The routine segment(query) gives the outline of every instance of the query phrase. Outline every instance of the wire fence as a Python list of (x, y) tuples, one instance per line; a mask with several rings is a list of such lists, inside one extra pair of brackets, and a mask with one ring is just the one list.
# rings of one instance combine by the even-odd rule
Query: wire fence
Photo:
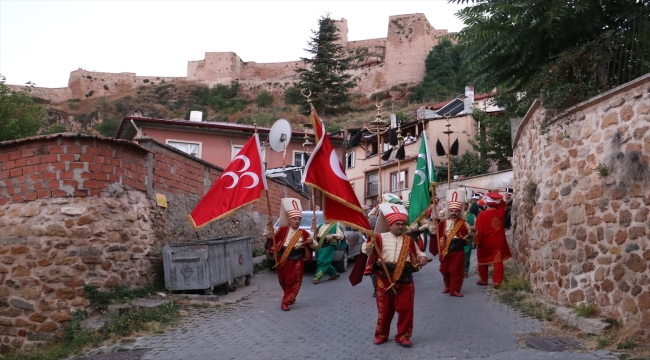
[(607, 68), (607, 85), (610, 89), (635, 79), (650, 72), (650, 9), (647, 9), (637, 14), (630, 16), (628, 20), (622, 23), (620, 27), (614, 30), (604, 38), (604, 44), (609, 52)]

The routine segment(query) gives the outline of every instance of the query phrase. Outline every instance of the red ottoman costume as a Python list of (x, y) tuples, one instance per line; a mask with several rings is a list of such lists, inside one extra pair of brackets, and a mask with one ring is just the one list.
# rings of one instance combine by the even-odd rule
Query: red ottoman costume
[[(374, 248), (369, 248), (364, 244), (363, 252), (369, 254), (364, 275), (377, 274), (376, 298), (378, 313), (378, 317), (375, 332), (375, 344), (382, 344), (389, 336), (391, 323), (395, 313), (398, 314), (396, 342), (405, 346), (411, 346), (410, 338), (413, 332), (414, 306), (414, 286), (411, 274), (418, 269), (418, 257), (427, 257), (418, 247), (414, 239), (406, 235), (395, 236), (391, 231), (374, 235), (376, 243), (387, 266), (391, 279), (396, 283), (389, 291), (388, 288), (392, 285), (379, 262), (378, 255)], [(380, 204), (392, 210), (389, 211), (383, 209), (375, 231), (381, 231), (382, 223), (389, 226), (398, 221), (407, 222), (408, 216), (404, 213), (405, 209), (401, 205)]]
[(299, 228), (294, 229), (287, 225), (290, 219), (298, 219), (302, 217), (302, 213), (299, 200), (291, 198), (283, 198), (282, 203), (280, 217), (280, 226), (275, 235), (275, 240), (268, 231), (267, 234), (267, 242), (270, 244), (269, 249), (270, 254), (277, 254), (277, 263), (275, 269), (278, 276), (278, 280), (284, 293), (281, 305), (282, 310), (288, 311), (290, 306), (294, 303), (301, 286), (304, 272), (304, 260), (310, 260), (312, 255), (311, 245), (318, 244), (313, 240), (308, 232)]
[[(443, 277), (445, 288), (443, 293), (449, 293), (453, 296), (462, 297), (461, 290), (464, 279), (465, 257), (464, 248), (469, 231), (469, 224), (459, 216), (455, 220), (449, 219), (444, 220), (439, 223), (435, 235), (432, 231), (432, 240), (430, 243), (429, 251), (434, 255), (439, 255), (440, 265), (440, 271)], [(452, 200), (448, 202), (449, 209), (453, 209), (462, 210), (462, 202), (458, 202), (458, 192), (452, 193)]]
[(488, 279), (488, 264), (494, 264), (493, 279), (493, 284), (498, 287), (503, 279), (503, 262), (512, 256), (507, 243), (504, 227), (505, 207), (505, 202), (501, 201), (502, 197), (499, 193), (487, 193), (488, 198), (487, 203), (490, 208), (478, 214), (475, 224), (477, 230), (477, 234), (474, 238), (474, 243), (477, 247), (477, 251), (478, 269), (480, 280), (478, 284), (483, 285), (487, 285)]

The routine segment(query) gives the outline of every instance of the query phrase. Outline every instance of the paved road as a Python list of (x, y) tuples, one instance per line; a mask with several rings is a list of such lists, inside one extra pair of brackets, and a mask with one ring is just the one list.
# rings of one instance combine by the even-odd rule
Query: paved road
[[(369, 277), (355, 287), (350, 286), (346, 275), (335, 281), (325, 281), (318, 285), (311, 284), (311, 272), (306, 273), (300, 293), (290, 312), (283, 312), (280, 308), (281, 291), (275, 273), (266, 271), (256, 275), (252, 283), (260, 288), (241, 302), (216, 309), (212, 308), (193, 309), (180, 328), (165, 334), (139, 338), (127, 348), (149, 350), (142, 356), (142, 360), (191, 359), (462, 359), (467, 358), (510, 359), (594, 359), (614, 358), (605, 351), (593, 353), (546, 353), (517, 345), (518, 335), (541, 331), (541, 324), (536, 320), (522, 317), (516, 312), (492, 299), (484, 288), (474, 284), (475, 279), (470, 277), (463, 287), (464, 298), (455, 298), (441, 293), (443, 286), (436, 259), (413, 276), (416, 285), (415, 310), (415, 322), (412, 348), (403, 348), (391, 341), (378, 346), (373, 344), (376, 315), (376, 307)], [(391, 332), (391, 340), (396, 330), (396, 317)]]

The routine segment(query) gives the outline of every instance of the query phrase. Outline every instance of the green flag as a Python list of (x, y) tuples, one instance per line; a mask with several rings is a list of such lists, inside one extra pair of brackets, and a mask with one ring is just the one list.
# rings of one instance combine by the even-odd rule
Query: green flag
[(417, 161), (413, 184), (411, 189), (408, 213), (410, 227), (424, 213), (425, 215), (430, 205), (430, 192), (429, 192), (431, 181), (435, 181), (435, 172), (432, 166), (431, 158), (429, 154), (426, 135), (424, 132), (422, 134), (420, 148)]

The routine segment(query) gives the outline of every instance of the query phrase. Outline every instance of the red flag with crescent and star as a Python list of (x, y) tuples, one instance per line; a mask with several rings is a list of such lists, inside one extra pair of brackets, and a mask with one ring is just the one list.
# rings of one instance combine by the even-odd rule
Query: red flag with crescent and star
[(259, 137), (256, 133), (238, 153), (210, 189), (199, 202), (188, 217), (189, 224), (196, 230), (211, 222), (233, 214), (238, 209), (259, 199), (263, 190), (267, 189), (267, 185), (262, 164)]
[(310, 117), (313, 123), (317, 140), (317, 144), (305, 167), (302, 182), (306, 183), (321, 190), (324, 196), (323, 205), (323, 215), (326, 220), (344, 223), (372, 235), (371, 227), (365, 213), (362, 209), (356, 196), (344, 171), (339, 158), (330, 141), (323, 124), (313, 106)]

